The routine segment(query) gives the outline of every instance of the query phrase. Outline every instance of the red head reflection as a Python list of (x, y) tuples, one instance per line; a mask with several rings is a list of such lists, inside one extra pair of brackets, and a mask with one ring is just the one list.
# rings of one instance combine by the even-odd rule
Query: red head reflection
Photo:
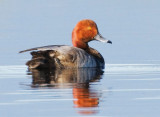
[[(74, 100), (75, 107), (77, 108), (92, 107), (97, 107), (99, 103), (99, 98), (96, 97), (98, 97), (96, 93), (92, 92), (87, 88), (73, 88), (73, 95), (74, 99), (78, 99), (76, 100)], [(79, 111), (79, 113), (84, 114), (93, 114), (97, 112), (94, 110), (89, 110), (85, 109), (87, 110)]]

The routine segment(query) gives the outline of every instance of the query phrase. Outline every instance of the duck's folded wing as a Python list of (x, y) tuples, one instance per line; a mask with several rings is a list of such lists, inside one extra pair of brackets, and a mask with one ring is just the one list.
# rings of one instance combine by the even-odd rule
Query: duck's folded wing
[(92, 49), (89, 51), (84, 51), (83, 49), (75, 47), (64, 45), (48, 45), (50, 46), (45, 46), (41, 47), (33, 48), (21, 51), (19, 52), (21, 53), (29, 51), (32, 51), (34, 52), (31, 52), (32, 58), (31, 60), (26, 63), (30, 68), (35, 68), (42, 67), (40, 68), (47, 67), (54, 67), (59, 68), (66, 67), (70, 68), (79, 67), (79, 68), (84, 67), (103, 67), (104, 65), (104, 61), (102, 56), (98, 57), (96, 57), (97, 53), (99, 55), (97, 51), (93, 49)]
[(67, 45), (47, 45), (49, 46), (45, 46), (33, 48), (20, 51), (19, 53), (21, 53), (29, 51), (34, 51), (35, 50), (40, 51), (51, 50), (55, 50), (60, 47), (65, 47)]

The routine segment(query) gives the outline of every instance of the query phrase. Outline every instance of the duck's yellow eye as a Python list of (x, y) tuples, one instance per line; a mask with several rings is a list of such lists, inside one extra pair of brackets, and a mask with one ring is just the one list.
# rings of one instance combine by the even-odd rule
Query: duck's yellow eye
[(89, 27), (86, 28), (89, 30), (93, 29), (89, 26)]

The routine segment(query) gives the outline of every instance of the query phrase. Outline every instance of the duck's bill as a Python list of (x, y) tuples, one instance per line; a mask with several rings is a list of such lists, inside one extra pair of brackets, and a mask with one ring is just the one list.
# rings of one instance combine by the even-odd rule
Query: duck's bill
[(99, 34), (98, 34), (93, 38), (96, 40), (101, 42), (108, 43), (112, 44), (112, 41), (106, 39), (102, 36)]

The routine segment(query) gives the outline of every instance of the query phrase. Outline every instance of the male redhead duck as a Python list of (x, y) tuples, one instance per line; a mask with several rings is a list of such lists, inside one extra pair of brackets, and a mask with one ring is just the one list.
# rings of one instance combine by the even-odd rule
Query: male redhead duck
[(100, 34), (98, 30), (98, 28), (95, 22), (91, 20), (87, 19), (79, 21), (73, 30), (72, 35), (72, 42), (73, 46), (63, 45), (52, 45), (40, 47), (33, 48), (21, 51), (20, 52), (20, 53), (28, 51), (31, 51), (32, 59), (25, 64), (30, 68), (37, 68), (41, 69), (46, 68), (84, 68), (89, 67), (104, 68), (105, 64), (104, 60), (101, 54), (96, 50), (90, 47), (89, 48), (88, 42), (95, 40), (112, 44), (113, 43), (109, 40), (104, 39)]

